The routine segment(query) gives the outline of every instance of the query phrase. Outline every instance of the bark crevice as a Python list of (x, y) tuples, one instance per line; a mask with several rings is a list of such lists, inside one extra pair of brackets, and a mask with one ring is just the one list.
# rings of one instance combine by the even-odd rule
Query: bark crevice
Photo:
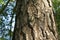
[(16, 20), (14, 32), (13, 36), (13, 40), (57, 40), (57, 35), (55, 23), (53, 13), (52, 7), (51, 0), (22, 0), (24, 1), (20, 0), (17, 0), (16, 9), (16, 14), (17, 12), (16, 16)]

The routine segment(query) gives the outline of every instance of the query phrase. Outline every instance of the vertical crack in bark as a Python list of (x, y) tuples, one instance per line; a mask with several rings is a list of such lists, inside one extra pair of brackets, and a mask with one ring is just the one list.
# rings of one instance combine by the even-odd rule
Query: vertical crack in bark
[[(47, 14), (45, 14), (45, 32), (46, 36), (45, 34), (46, 39), (48, 39), (48, 34), (50, 33), (47, 33), (48, 29), (47, 26), (48, 28), (47, 24), (48, 26), (47, 21), (48, 21), (47, 18)], [(45, 13), (46, 13), (46, 12), (45, 11)]]
[(51, 16), (50, 14), (51, 23), (52, 29), (49, 30), (52, 31), (52, 32), (56, 39), (56, 29), (53, 29), (56, 27), (52, 25), (54, 25), (54, 24), (53, 20)]
[[(52, 12), (50, 12), (51, 10), (49, 8), (51, 7), (51, 3), (50, 0), (23, 0), (23, 1), (21, 0), (19, 0), (17, 5), (17, 16), (16, 17), (18, 17), (16, 18), (16, 23), (15, 24), (16, 24), (16, 26), (14, 30), (14, 35), (15, 35), (15, 37), (13, 37), (13, 40), (56, 40), (55, 38), (56, 38), (55, 36), (56, 36), (56, 30), (55, 30), (56, 28), (54, 28), (55, 27), (54, 20), (52, 17), (53, 17)], [(52, 22), (50, 23), (50, 21)], [(19, 2), (19, 1), (21, 1)], [(17, 18), (19, 18), (17, 19)], [(52, 24), (50, 25), (50, 24)], [(50, 13), (51, 13), (51, 14)], [(17, 21), (18, 21), (18, 22)]]
[(47, 0), (49, 7), (51, 7), (50, 2), (51, 1)]
[(27, 22), (29, 28), (31, 29), (31, 35), (33, 40), (35, 40), (34, 34), (33, 30), (34, 32), (33, 28), (30, 23), (32, 20), (28, 18), (30, 17), (28, 12), (26, 10), (27, 14), (27, 18), (28, 16), (27, 20), (28, 24)]
[(34, 32), (32, 31), (34, 31), (32, 25), (31, 27), (30, 22), (28, 18), (28, 26), (31, 30), (31, 35), (33, 39), (34, 40), (35, 40), (34, 36)]
[(22, 31), (21, 30), (19, 37), (20, 35), (20, 39), (18, 40), (26, 40), (26, 34)]

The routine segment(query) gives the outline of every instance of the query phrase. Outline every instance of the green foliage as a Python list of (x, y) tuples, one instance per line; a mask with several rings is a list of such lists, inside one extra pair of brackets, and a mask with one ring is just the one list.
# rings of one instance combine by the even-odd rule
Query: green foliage
[(0, 38), (0, 40), (5, 40), (5, 38)]
[(4, 2), (2, 1), (4, 0), (0, 0), (0, 3)]
[[(59, 36), (59, 38), (60, 38), (60, 0), (53, 0), (53, 6), (55, 11), (55, 20), (56, 20), (56, 25), (58, 30), (58, 36)], [(60, 40), (60, 39), (59, 39)]]
[(0, 4), (5, 4), (3, 0), (0, 0)]
[[(13, 13), (13, 9), (15, 4), (15, 0), (5, 0), (5, 1), (2, 0), (0, 0), (0, 5), (2, 5), (2, 7), (0, 7), (0, 40), (11, 40), (13, 34), (13, 32), (12, 32), (12, 22), (13, 22), (13, 18), (14, 18), (14, 13)], [(10, 21), (8, 21), (9, 19)], [(9, 38), (7, 38), (9, 36)], [(3, 18), (3, 17), (5, 17)], [(8, 26), (6, 27), (6, 26)], [(6, 2), (5, 2), (6, 1)], [(9, 4), (9, 5), (8, 5)], [(10, 19), (9, 18), (10, 18)], [(10, 20), (11, 19), (11, 20)]]
[(13, 36), (13, 33), (10, 29), (8, 35)]

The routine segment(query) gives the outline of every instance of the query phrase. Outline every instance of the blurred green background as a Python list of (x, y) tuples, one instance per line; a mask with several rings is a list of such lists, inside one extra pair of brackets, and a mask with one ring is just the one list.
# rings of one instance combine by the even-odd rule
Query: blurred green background
[(56, 24), (58, 32), (58, 39), (60, 40), (60, 0), (53, 0), (53, 8), (54, 6), (53, 10), (54, 8), (54, 13)]

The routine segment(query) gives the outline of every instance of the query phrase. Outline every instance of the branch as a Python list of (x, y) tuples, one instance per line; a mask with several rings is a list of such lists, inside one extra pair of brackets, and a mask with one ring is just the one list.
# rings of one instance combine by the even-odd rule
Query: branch
[(10, 1), (11, 0), (8, 0), (5, 6), (2, 6), (4, 7), (0, 10), (0, 14), (2, 14), (5, 9)]

